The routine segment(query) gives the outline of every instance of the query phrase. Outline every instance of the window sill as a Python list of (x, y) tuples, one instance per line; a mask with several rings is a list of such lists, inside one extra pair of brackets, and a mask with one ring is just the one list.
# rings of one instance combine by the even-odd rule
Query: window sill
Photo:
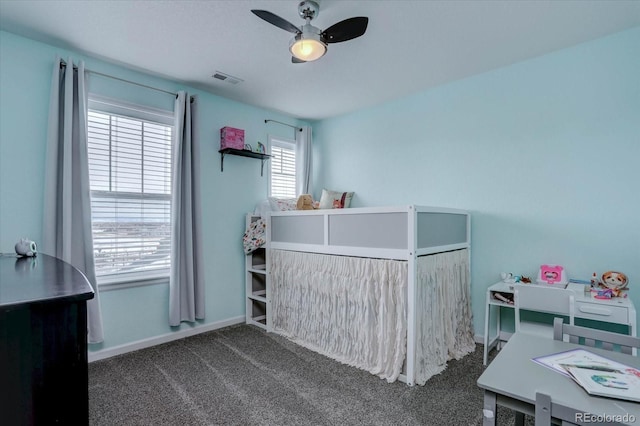
[(146, 274), (142, 276), (129, 275), (125, 276), (120, 276), (116, 275), (112, 276), (105, 276), (97, 278), (98, 284), (98, 288), (100, 292), (118, 290), (129, 288), (153, 285), (161, 285), (169, 283), (169, 277), (168, 273), (161, 273), (156, 275), (152, 275)]

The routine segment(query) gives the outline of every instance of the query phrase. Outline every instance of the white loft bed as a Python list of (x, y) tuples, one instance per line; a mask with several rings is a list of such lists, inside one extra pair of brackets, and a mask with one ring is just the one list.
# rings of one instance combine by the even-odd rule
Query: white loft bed
[(475, 349), (471, 321), (469, 268), (470, 248), (470, 215), (463, 210), (411, 206), (272, 212), (267, 217), (267, 288), (270, 307), (267, 311), (268, 330), (284, 335), (296, 342), (347, 364), (357, 366), (390, 381), (399, 379), (409, 384), (423, 384), (428, 378), (444, 369), (447, 360), (461, 357)]

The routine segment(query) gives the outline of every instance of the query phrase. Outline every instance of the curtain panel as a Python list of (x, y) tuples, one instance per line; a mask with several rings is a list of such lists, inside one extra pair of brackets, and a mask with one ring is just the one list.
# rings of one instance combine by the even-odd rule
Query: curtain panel
[[(317, 254), (279, 250), (271, 250), (269, 254), (269, 267), (271, 279), (271, 320), (274, 331), (303, 346), (349, 365), (363, 369), (390, 382), (395, 381), (401, 373), (406, 356), (407, 334), (407, 306), (408, 262), (391, 260)], [(416, 363), (414, 381), (423, 386), (429, 378), (445, 369), (448, 360), (461, 358), (475, 349), (471, 313), (468, 251), (466, 249), (417, 258), (416, 297)]]
[(205, 291), (202, 248), (200, 170), (200, 158), (199, 145), (194, 141), (193, 132), (194, 126), (195, 98), (188, 96), (186, 92), (179, 91), (175, 103), (175, 120), (173, 138), (172, 197), (171, 222), (172, 226), (170, 287), (169, 302), (169, 326), (178, 326), (183, 321), (194, 322), (205, 317)]
[(416, 288), (416, 346), (415, 383), (423, 386), (429, 378), (445, 369), (448, 360), (461, 358), (475, 349), (473, 333), (469, 270), (469, 256), (468, 249), (460, 250), (419, 257), (417, 261)]
[(312, 128), (309, 126), (304, 126), (301, 131), (296, 131), (296, 192), (297, 196), (304, 194), (311, 194), (312, 188), (311, 182), (312, 164)]
[(274, 331), (283, 335), (301, 345), (346, 364), (366, 370), (390, 382), (395, 381), (401, 372), (405, 357), (407, 328), (406, 317), (407, 262), (379, 259), (360, 258), (275, 250), (269, 252), (272, 302), (272, 322)]
[(72, 59), (68, 59), (66, 63), (58, 56), (54, 61), (51, 87), (45, 170), (42, 252), (60, 259), (72, 265), (85, 274), (94, 290), (94, 298), (87, 301), (88, 321), (88, 343), (98, 343), (103, 341), (103, 329), (99, 294), (96, 281), (91, 224), (90, 190), (88, 166), (87, 141), (87, 111), (88, 97), (84, 64), (81, 60), (75, 68)]

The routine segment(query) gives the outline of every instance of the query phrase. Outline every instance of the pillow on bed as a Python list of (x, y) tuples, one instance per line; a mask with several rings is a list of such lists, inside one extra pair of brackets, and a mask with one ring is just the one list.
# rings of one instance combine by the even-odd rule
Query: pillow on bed
[(352, 199), (354, 192), (342, 192), (334, 191), (323, 189), (319, 206), (320, 209), (343, 208), (348, 208)]
[(269, 197), (268, 200), (272, 211), (288, 211), (297, 209), (297, 198), (283, 199), (273, 197)]

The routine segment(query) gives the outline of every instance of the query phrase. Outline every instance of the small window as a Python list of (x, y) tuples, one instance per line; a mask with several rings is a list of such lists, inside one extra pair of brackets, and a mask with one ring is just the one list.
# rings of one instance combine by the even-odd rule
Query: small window
[(296, 161), (295, 142), (287, 140), (270, 138), (271, 153), (270, 196), (278, 198), (296, 198)]
[(92, 228), (96, 274), (99, 284), (150, 279), (169, 275), (171, 239), (171, 198), (172, 114), (149, 110), (109, 101), (90, 99), (88, 115), (88, 149), (92, 218)]

